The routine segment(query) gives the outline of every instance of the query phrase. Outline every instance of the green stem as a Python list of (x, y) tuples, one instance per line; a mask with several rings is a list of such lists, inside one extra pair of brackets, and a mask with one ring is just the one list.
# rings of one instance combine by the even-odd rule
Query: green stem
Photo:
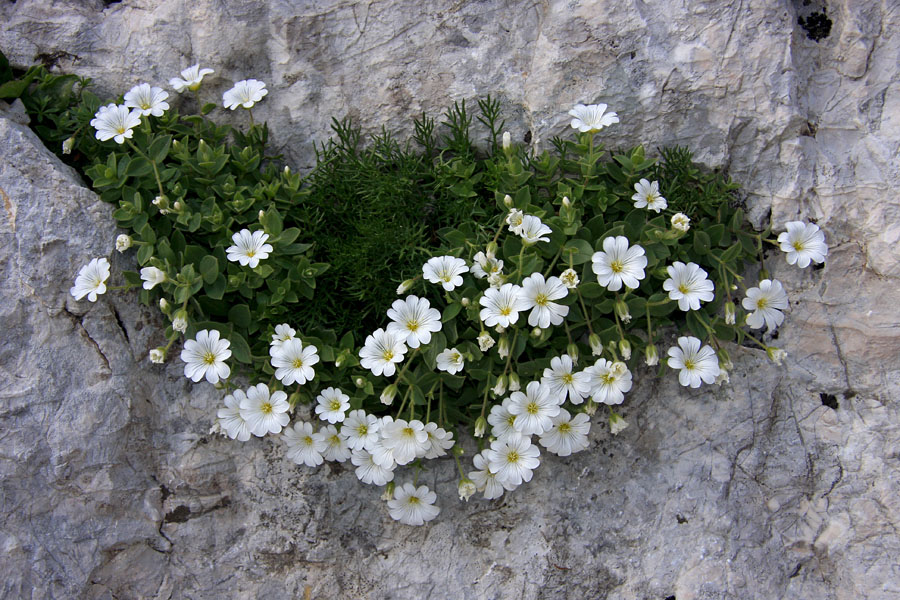
[(396, 414), (396, 419), (399, 419), (402, 414), (404, 409), (406, 405), (407, 399), (409, 398), (411, 391), (411, 386), (407, 386), (407, 388), (403, 398), (399, 409)]
[(580, 290), (577, 290), (578, 299), (583, 312), (583, 313), (588, 330), (591, 335), (594, 333), (591, 324), (591, 320), (585, 304)]
[(546, 279), (556, 264), (562, 252), (562, 248), (556, 253), (549, 266), (546, 270), (544, 274), (544, 278)]
[(157, 166), (155, 161), (150, 158), (147, 154), (142, 151), (130, 140), (126, 140), (133, 150), (148, 161), (151, 165), (153, 169), (156, 181), (157, 182), (160, 196), (165, 196), (164, 192)]

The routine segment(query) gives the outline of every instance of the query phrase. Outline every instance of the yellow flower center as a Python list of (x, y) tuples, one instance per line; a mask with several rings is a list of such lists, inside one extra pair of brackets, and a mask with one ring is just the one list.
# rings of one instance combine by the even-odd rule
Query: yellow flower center
[(687, 294), (690, 292), (690, 288), (685, 284), (683, 283), (678, 286), (678, 290), (683, 294)]
[(256, 252), (254, 250), (250, 249), (248, 249), (246, 253), (246, 256), (251, 258), (255, 256)]
[(385, 350), (382, 355), (384, 361), (391, 361), (394, 356), (394, 354), (392, 350)]
[(416, 496), (410, 496), (408, 499), (408, 503), (412, 505), (416, 505), (420, 504), (421, 500)]
[(564, 383), (568, 385), (573, 383), (573, 375), (570, 373), (566, 373), (561, 378)]
[(510, 307), (502, 307), (499, 312), (503, 316), (509, 316), (512, 312)]
[(206, 352), (203, 357), (203, 362), (207, 364), (207, 365), (211, 365), (215, 364), (216, 360), (216, 357), (214, 353), (210, 352)]
[(614, 382), (615, 382), (616, 378), (615, 374), (611, 372), (601, 375), (600, 379), (602, 380), (604, 384), (610, 384)]
[(804, 248), (803, 243), (799, 240), (795, 240), (792, 245), (796, 251), (802, 251)]
[(367, 425), (359, 425), (357, 430), (359, 436), (363, 436), (367, 434), (368, 433), (368, 429)]
[(440, 279), (445, 282), (448, 283), (451, 281), (452, 277), (448, 274), (445, 273), (440, 276)]
[(407, 427), (402, 430), (403, 437), (414, 437), (415, 433), (414, 429), (410, 427)]
[(329, 405), (330, 410), (333, 411), (339, 411), (341, 408), (341, 401), (338, 399), (332, 399)]
[(696, 364), (692, 359), (688, 359), (683, 361), (684, 367), (688, 370), (692, 370), (696, 368)]
[(307, 445), (311, 446), (314, 443), (312, 438), (310, 437), (312, 436), (305, 436), (302, 441)]
[(517, 463), (520, 457), (518, 452), (514, 450), (511, 450), (507, 455), (507, 461), (510, 463)]
[(407, 322), (407, 328), (411, 331), (415, 333), (420, 326), (420, 323), (416, 320), (411, 320)]
[(540, 407), (534, 402), (530, 402), (526, 407), (526, 412), (529, 414), (534, 415), (538, 413), (540, 409)]
[(548, 299), (546, 295), (542, 293), (540, 293), (535, 297), (535, 302), (537, 305), (544, 306), (548, 303)]
[(303, 362), (301, 358), (295, 358), (292, 363), (293, 368), (299, 368), (303, 367)]
[(516, 418), (515, 415), (511, 415), (507, 418), (507, 422), (508, 426), (513, 427)]
[(272, 404), (268, 402), (264, 402), (260, 407), (260, 410), (262, 413), (267, 415), (273, 412), (273, 408)]
[(571, 430), (571, 425), (568, 423), (563, 423), (559, 425), (558, 430), (561, 433), (569, 433)]
[(612, 261), (610, 264), (610, 269), (615, 273), (619, 273), (623, 271), (623, 265), (621, 261), (615, 260), (617, 261)]
[(760, 309), (765, 309), (768, 304), (768, 299), (764, 297), (761, 297), (757, 299), (757, 308)]

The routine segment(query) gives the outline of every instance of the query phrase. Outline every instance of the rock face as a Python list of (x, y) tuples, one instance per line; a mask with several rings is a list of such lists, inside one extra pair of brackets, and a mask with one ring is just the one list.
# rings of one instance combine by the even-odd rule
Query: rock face
[(140, 80), (161, 84), (195, 61), (218, 71), (202, 92), (204, 101), (218, 99), (234, 80), (255, 76), (269, 83), (269, 94), (254, 116), (269, 121), (276, 143), (297, 166), (309, 165), (313, 141), (324, 141), (330, 117), (349, 114), (368, 127), (408, 130), (412, 115), (441, 110), (453, 101), (491, 93), (508, 106), (507, 126), (519, 140), (529, 130), (536, 148), (567, 128), (566, 110), (575, 102), (606, 102), (623, 117), (606, 145), (682, 143), (742, 184), (755, 220), (816, 219), (832, 247), (824, 269), (796, 270), (773, 253), (767, 266), (796, 301), (778, 338), (790, 354), (784, 367), (774, 367), (757, 351), (733, 348), (736, 367), (729, 386), (684, 390), (672, 376), (657, 381), (642, 371), (624, 406), (631, 427), (615, 438), (595, 426), (591, 450), (568, 458), (546, 458), (533, 482), (500, 501), (457, 502), (453, 461), (439, 462), (423, 479), (438, 490), (442, 514), (425, 528), (408, 528), (389, 520), (377, 489), (360, 485), (349, 466), (308, 470), (284, 461), (282, 448), (268, 439), (239, 444), (207, 434), (221, 397), (210, 385), (190, 385), (177, 361), (151, 366), (146, 353), (162, 340), (162, 323), (130, 295), (107, 294), (94, 305), (67, 294), (78, 268), (94, 256), (109, 256), (116, 274), (130, 259), (111, 252), (115, 234), (109, 206), (103, 204), (25, 128), (0, 115), (0, 288), (0, 416), (4, 438), (0, 485), (3, 598), (425, 598), (884, 599), (900, 597), (900, 474), (898, 470), (900, 363), (900, 199), (900, 89), (897, 72), (900, 15), (890, 4), (868, 0), (726, 3), (621, 2), (467, 3), (394, 1), (389, 3), (124, 0), (120, 3), (20, 0), (0, 5), (0, 48), (20, 67), (41, 59), (94, 79), (102, 95), (118, 95)]

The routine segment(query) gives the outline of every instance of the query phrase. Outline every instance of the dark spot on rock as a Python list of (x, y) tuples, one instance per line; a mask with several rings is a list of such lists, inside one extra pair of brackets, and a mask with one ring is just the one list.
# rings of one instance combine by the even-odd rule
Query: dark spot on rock
[(799, 574), (802, 564), (798, 563), (793, 571), (789, 576), (789, 578), (793, 578), (797, 576)]
[(678, 523), (679, 524), (683, 524), (688, 523), (688, 519), (683, 516), (680, 514), (676, 514), (676, 519)]
[(818, 43), (821, 40), (826, 38), (830, 34), (833, 22), (828, 18), (824, 6), (821, 12), (811, 12), (808, 17), (798, 16), (798, 23), (806, 32), (808, 38)]
[(815, 263), (811, 266), (814, 271), (818, 271), (823, 269), (825, 265), (823, 264), (825, 263)]
[(850, 389), (848, 389), (844, 391), (842, 395), (845, 400), (849, 400), (857, 396), (857, 394), (854, 390)]
[(828, 407), (834, 410), (837, 410), (839, 405), (836, 396), (832, 394), (824, 393), (820, 393), (820, 398), (823, 405)]
[(173, 522), (180, 523), (189, 521), (191, 512), (188, 506), (180, 505), (173, 510), (167, 513), (164, 518), (164, 522), (168, 523)]
[(160, 485), (161, 495), (161, 502), (165, 502), (166, 499), (172, 495), (171, 491), (168, 487), (164, 485)]
[(677, 600), (675, 595), (671, 595), (667, 597), (666, 596), (665, 600)]
[(817, 130), (817, 124), (807, 121), (804, 126), (801, 127), (800, 136), (815, 137)]
[(529, 129), (525, 134), (523, 138), (523, 142), (526, 144), (530, 144), (532, 140), (532, 133)]

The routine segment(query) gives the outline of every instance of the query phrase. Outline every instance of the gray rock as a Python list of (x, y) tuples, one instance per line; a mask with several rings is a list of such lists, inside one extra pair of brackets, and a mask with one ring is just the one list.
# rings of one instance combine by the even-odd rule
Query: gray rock
[(282, 446), (268, 439), (239, 444), (208, 433), (221, 394), (208, 385), (189, 384), (176, 357), (159, 367), (145, 357), (163, 339), (161, 318), (130, 295), (107, 294), (95, 304), (74, 301), (67, 292), (79, 267), (95, 256), (109, 256), (115, 273), (134, 265), (115, 252), (111, 207), (103, 204), (26, 129), (0, 115), (0, 287), (0, 417), (5, 441), (0, 473), (4, 598), (299, 598), (668, 598), (895, 598), (900, 596), (897, 393), (900, 373), (898, 165), (898, 12), (872, 0), (829, 2), (830, 34), (814, 42), (796, 22), (812, 8), (771, 1), (752, 5), (703, 2), (651, 6), (645, 3), (383, 3), (173, 2), (127, 0), (121, 3), (20, 0), (0, 5), (0, 46), (18, 67), (43, 59), (94, 79), (102, 95), (118, 95), (140, 81), (164, 82), (195, 61), (218, 70), (201, 91), (203, 101), (218, 100), (233, 80), (254, 76), (269, 83), (269, 94), (253, 115), (270, 123), (275, 143), (299, 168), (310, 165), (312, 142), (326, 139), (330, 117), (348, 114), (373, 132), (382, 126), (409, 132), (410, 117), (489, 92), (509, 107), (507, 123), (516, 140), (531, 130), (535, 148), (568, 129), (566, 111), (573, 102), (606, 102), (623, 117), (608, 133), (608, 146), (684, 144), (743, 184), (753, 220), (817, 219), (832, 246), (824, 269), (792, 269), (775, 250), (766, 264), (795, 300), (778, 340), (790, 353), (784, 368), (776, 368), (756, 349), (730, 348), (736, 366), (729, 385), (690, 391), (641, 370), (623, 409), (631, 427), (612, 438), (596, 418), (591, 450), (568, 458), (547, 457), (531, 483), (497, 502), (456, 500), (454, 463), (440, 459), (422, 478), (439, 492), (442, 514), (426, 528), (408, 528), (390, 520), (378, 489), (358, 483), (349, 465), (309, 470), (284, 461)]

